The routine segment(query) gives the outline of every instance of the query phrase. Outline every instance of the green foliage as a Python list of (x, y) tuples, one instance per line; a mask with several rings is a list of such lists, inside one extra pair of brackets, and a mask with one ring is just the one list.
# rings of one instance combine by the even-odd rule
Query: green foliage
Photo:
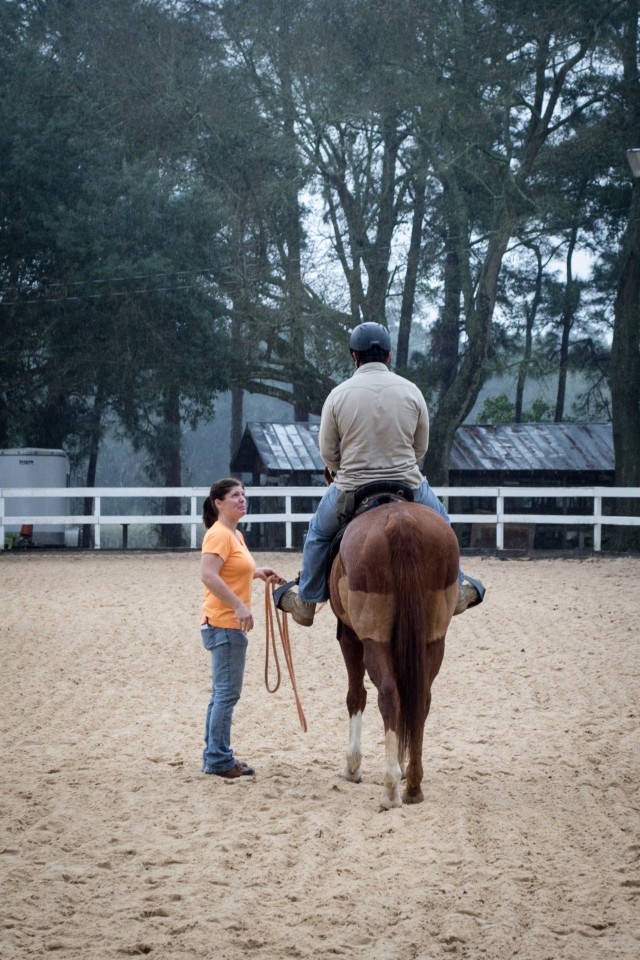
[[(95, 456), (107, 417), (150, 457), (151, 478), (161, 483), (179, 475), (180, 429), (212, 416), (216, 394), (230, 385), (291, 401), (296, 417), (319, 411), (332, 383), (348, 373), (347, 329), (364, 319), (398, 322), (398, 365), (422, 387), (433, 408), (430, 479), (444, 479), (450, 442), (493, 370), (517, 370), (516, 396), (486, 409), (493, 422), (521, 409), (525, 382), (553, 373), (559, 382), (555, 416), (562, 416), (567, 373), (578, 368), (586, 379), (584, 410), (606, 409), (612, 306), (620, 272), (619, 243), (630, 205), (623, 150), (637, 125), (637, 3), (596, 0), (528, 4), (478, 0), (228, 0), (198, 4), (128, 0), (49, 0), (45, 3), (0, 3), (0, 422), (0, 443), (63, 444), (80, 459)], [(594, 284), (575, 276), (574, 255), (581, 250), (594, 257)], [(519, 418), (544, 419), (552, 412), (534, 403)], [(421, 337), (410, 337), (415, 318), (421, 320)]]
[[(505, 393), (497, 396), (486, 398), (477, 419), (480, 424), (511, 424), (515, 422), (515, 405)], [(524, 410), (520, 422), (528, 422), (532, 423), (547, 422), (553, 420), (553, 412), (551, 407), (539, 397), (533, 400), (529, 410)]]
[(478, 422), (482, 424), (509, 424), (514, 422), (515, 418), (515, 406), (505, 393), (495, 397), (489, 397), (485, 400), (478, 417)]
[[(135, 445), (150, 450), (151, 481), (179, 483), (180, 436), (172, 417), (193, 423), (212, 414), (215, 394), (229, 385), (229, 345), (226, 319), (215, 278), (219, 265), (215, 239), (221, 228), (218, 203), (173, 144), (172, 155), (161, 147), (176, 130), (175, 120), (154, 116), (144, 124), (134, 60), (128, 74), (113, 69), (125, 49), (132, 53), (128, 37), (140, 25), (141, 10), (122, 1), (114, 6), (98, 4), (103, 31), (65, 17), (65, 8), (52, 4), (34, 19), (23, 43), (16, 45), (11, 83), (19, 92), (18, 100), (2, 101), (4, 108), (13, 111), (13, 132), (0, 182), (8, 229), (0, 232), (0, 263), (4, 285), (0, 315), (7, 330), (8, 355), (0, 403), (3, 443), (65, 447), (77, 460), (88, 456), (99, 442), (105, 415), (114, 410)], [(46, 16), (57, 17), (54, 46), (43, 50), (39, 43), (40, 33), (54, 30)], [(149, 8), (144, 25), (165, 20)], [(155, 47), (146, 45), (144, 61), (148, 69)], [(171, 65), (154, 63), (168, 80)], [(169, 396), (175, 408), (169, 418)]]

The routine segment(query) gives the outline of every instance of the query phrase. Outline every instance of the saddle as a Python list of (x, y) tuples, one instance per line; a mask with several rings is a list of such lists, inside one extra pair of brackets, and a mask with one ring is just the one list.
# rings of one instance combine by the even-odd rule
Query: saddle
[[(337, 506), (340, 528), (331, 542), (325, 574), (328, 583), (332, 564), (340, 548), (340, 543), (351, 520), (384, 503), (391, 503), (395, 500), (400, 500), (406, 503), (413, 503), (413, 491), (409, 484), (401, 480), (373, 480), (353, 490), (344, 490), (340, 495)], [(280, 608), (280, 601), (285, 593), (300, 582), (300, 575), (284, 584), (272, 593), (275, 606)]]
[(326, 577), (328, 581), (333, 561), (338, 553), (341, 541), (349, 522), (365, 512), (383, 504), (396, 501), (409, 502), (414, 502), (413, 490), (406, 482), (394, 480), (376, 480), (360, 486), (352, 491), (345, 491), (338, 501), (338, 519), (342, 523), (332, 542), (327, 560)]

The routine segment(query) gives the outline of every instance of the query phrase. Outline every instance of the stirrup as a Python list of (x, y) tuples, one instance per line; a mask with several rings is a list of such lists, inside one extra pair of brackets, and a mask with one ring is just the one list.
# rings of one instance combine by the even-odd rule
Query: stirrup
[(285, 593), (293, 587), (299, 585), (299, 576), (292, 580), (278, 587), (273, 593), (273, 598), (275, 605), (278, 609), (281, 609), (280, 602)]

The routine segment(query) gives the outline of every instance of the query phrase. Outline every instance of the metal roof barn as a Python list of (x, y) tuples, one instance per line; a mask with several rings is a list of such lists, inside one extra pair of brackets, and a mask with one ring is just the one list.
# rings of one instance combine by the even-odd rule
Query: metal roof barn
[[(571, 487), (612, 486), (616, 482), (612, 427), (610, 423), (527, 423), (503, 425), (470, 425), (460, 427), (456, 433), (450, 457), (449, 485), (460, 487), (507, 486)], [(240, 444), (231, 462), (233, 473), (249, 473), (254, 486), (324, 485), (322, 460), (318, 448), (319, 424), (248, 422)], [(449, 512), (478, 514), (478, 523), (457, 530), (463, 546), (495, 548), (495, 522), (490, 523), (482, 534), (482, 515), (493, 511), (493, 505), (485, 497), (450, 497)], [(523, 546), (517, 538), (526, 534), (526, 546), (531, 548), (534, 534), (536, 546), (547, 548), (563, 547), (571, 536), (584, 539), (584, 532), (572, 533), (561, 526), (548, 529), (525, 524), (524, 533), (511, 525), (504, 545), (510, 548)], [(592, 508), (590, 501), (543, 498), (545, 513), (589, 513)], [(264, 525), (265, 531), (256, 530), (257, 543), (266, 548), (274, 546), (268, 538), (275, 536), (274, 525)], [(543, 501), (536, 504), (517, 503), (517, 513), (537, 509)], [(254, 503), (256, 513), (268, 512), (270, 502)], [(490, 543), (473, 542), (475, 534), (489, 537)], [(296, 547), (303, 545), (296, 525)]]
[[(580, 485), (613, 485), (615, 466), (612, 427), (610, 423), (527, 423), (503, 425), (469, 425), (460, 427), (456, 433), (451, 453), (449, 483), (453, 485), (485, 485), (520, 482), (550, 484), (562, 482)], [(318, 450), (319, 423), (284, 423), (248, 422), (241, 443), (231, 461), (231, 471), (251, 474), (253, 484), (267, 483), (294, 484), (322, 483), (324, 465)]]
[(266, 483), (274, 482), (307, 485), (322, 481), (324, 466), (318, 447), (319, 424), (306, 422), (286, 423), (248, 422), (239, 446), (230, 463), (231, 471), (252, 474), (254, 484), (260, 485), (260, 476), (266, 476)]
[(547, 484), (563, 482), (581, 485), (600, 484), (610, 485), (614, 483), (615, 464), (612, 427), (611, 423), (526, 423), (503, 425), (470, 425), (460, 427), (456, 433), (451, 453), (449, 481), (451, 485), (475, 483), (510, 483), (523, 481)]

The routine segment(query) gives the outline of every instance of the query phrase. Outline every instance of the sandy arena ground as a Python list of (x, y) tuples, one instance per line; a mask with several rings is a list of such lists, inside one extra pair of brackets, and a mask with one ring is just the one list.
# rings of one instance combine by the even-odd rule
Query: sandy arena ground
[[(288, 675), (274, 696), (264, 686), (264, 591), (257, 582), (245, 688), (233, 722), (237, 756), (255, 765), (257, 777), (231, 782), (200, 774), (201, 731), (209, 692), (209, 662), (197, 632), (200, 596), (197, 554), (37, 554), (0, 556), (2, 678), (1, 687), (0, 957), (5, 958), (217, 958), (221, 960), (354, 957), (370, 960), (439, 960), (443, 958), (546, 960), (636, 960), (640, 955), (640, 745), (638, 732), (640, 559), (522, 560), (467, 558), (464, 567), (488, 586), (487, 602), (453, 621), (425, 735), (426, 801), (381, 813), (383, 732), (374, 694), (370, 696), (363, 729), (363, 782), (356, 786), (340, 778), (347, 743), (346, 676), (328, 607), (310, 630), (291, 626), (297, 680), (309, 730), (301, 732)], [(288, 576), (298, 572), (300, 556), (272, 553), (258, 558)]]

